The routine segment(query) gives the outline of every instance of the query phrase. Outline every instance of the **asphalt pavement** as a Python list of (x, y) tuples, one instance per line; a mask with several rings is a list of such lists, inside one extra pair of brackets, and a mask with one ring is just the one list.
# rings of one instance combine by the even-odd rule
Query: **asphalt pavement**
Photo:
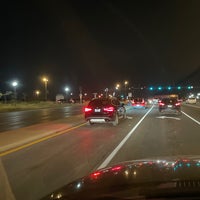
[(33, 200), (38, 199), (54, 190), (103, 166), (104, 167), (120, 162), (137, 159), (148, 158), (159, 158), (162, 156), (187, 155), (200, 155), (200, 106), (182, 105), (182, 115), (166, 114), (160, 116), (157, 106), (150, 107), (147, 109), (135, 109), (129, 108), (127, 115), (127, 119), (122, 119), (119, 125), (115, 127), (110, 124), (96, 124), (91, 126), (87, 124), (82, 124), (82, 120), (81, 116), (75, 116), (71, 122), (65, 121), (66, 129), (62, 130), (62, 134), (43, 140), (1, 156), (0, 165), (0, 174), (4, 179), (4, 183), (2, 187), (5, 191), (0, 191), (0, 195), (4, 195), (4, 197), (9, 194), (9, 198)]
[(82, 113), (82, 109), (80, 109), (84, 106), (81, 104), (71, 104), (64, 107), (46, 108), (33, 110), (19, 111), (0, 113), (0, 134), (5, 131), (17, 129), (28, 126), (34, 125), (34, 124), (50, 122), (52, 121), (61, 119)]

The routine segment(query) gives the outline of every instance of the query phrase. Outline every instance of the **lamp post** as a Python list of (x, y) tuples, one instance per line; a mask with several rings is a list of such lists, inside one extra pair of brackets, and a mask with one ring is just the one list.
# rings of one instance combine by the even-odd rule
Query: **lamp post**
[(17, 100), (17, 96), (16, 87), (18, 86), (18, 82), (17, 81), (13, 81), (12, 84), (12, 85), (14, 89), (14, 96), (15, 102)]
[(108, 96), (108, 88), (105, 89), (106, 97), (107, 99)]
[(128, 86), (128, 81), (126, 81), (124, 82), (125, 88), (125, 96), (124, 94), (126, 100), (127, 97), (126, 88), (127, 84)]
[(66, 95), (66, 101), (67, 99), (68, 94), (69, 90), (69, 87), (65, 87)]
[(48, 79), (45, 77), (44, 76), (43, 80), (45, 88), (45, 101), (47, 101), (47, 92), (48, 94), (47, 87)]
[(40, 92), (41, 91), (37, 90), (36, 89), (35, 94), (37, 98), (38, 100), (39, 98)]
[(116, 92), (114, 92), (114, 96), (116, 96), (117, 91), (119, 91), (120, 85), (121, 84), (116, 84), (115, 88), (116, 90)]

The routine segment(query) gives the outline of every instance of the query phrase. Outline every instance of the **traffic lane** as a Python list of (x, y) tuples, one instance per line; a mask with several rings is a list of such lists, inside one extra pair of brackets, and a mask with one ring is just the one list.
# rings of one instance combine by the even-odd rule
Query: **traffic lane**
[(4, 132), (4, 131), (16, 129), (32, 125), (39, 123), (47, 122), (72, 116), (73, 115), (81, 114), (82, 112), (82, 105), (70, 105), (72, 106), (68, 106), (60, 108), (48, 108), (35, 110), (23, 111), (0, 113), (0, 132)]
[(200, 107), (192, 105), (183, 104), (182, 107), (182, 111), (189, 115), (193, 118), (199, 121), (200, 121)]
[(122, 119), (119, 125), (115, 127), (111, 124), (104, 124), (86, 125), (62, 135), (37, 144), (17, 152), (13, 153), (1, 158), (10, 183), (13, 191), (17, 199), (38, 199), (61, 186), (85, 175), (97, 168), (101, 163), (125, 136), (128, 131), (137, 123), (146, 111), (147, 110), (141, 110), (143, 111), (128, 112), (129, 119)]
[(139, 159), (156, 157), (165, 156), (188, 155), (192, 154), (196, 155), (200, 155), (200, 147), (199, 149), (200, 141), (200, 126), (186, 116), (182, 114), (181, 116), (172, 114), (166, 114), (160, 115), (156, 106), (143, 121), (138, 127), (123, 147), (119, 150), (117, 154), (112, 160), (109, 164), (110, 165), (123, 161)]

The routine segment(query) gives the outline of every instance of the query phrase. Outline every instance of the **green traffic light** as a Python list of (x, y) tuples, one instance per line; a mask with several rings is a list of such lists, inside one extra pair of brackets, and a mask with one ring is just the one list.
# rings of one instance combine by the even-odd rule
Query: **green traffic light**
[(171, 86), (167, 86), (169, 87), (166, 89), (171, 90)]
[(148, 89), (152, 91), (153, 89), (153, 87), (151, 87)]

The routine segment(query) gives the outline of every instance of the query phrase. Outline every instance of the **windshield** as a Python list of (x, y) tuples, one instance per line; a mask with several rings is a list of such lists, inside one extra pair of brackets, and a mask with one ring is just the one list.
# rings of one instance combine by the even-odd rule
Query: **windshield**
[(172, 104), (176, 103), (177, 101), (177, 99), (171, 98), (172, 99), (168, 98), (164, 98), (163, 100), (162, 98), (162, 102), (166, 103), (167, 104), (171, 103)]
[[(0, 199), (19, 200), (17, 199), (36, 200), (41, 198), (81, 177), (91, 175), (95, 185), (101, 173), (97, 170), (108, 167), (112, 175), (118, 177), (119, 164), (127, 161), (146, 160), (145, 164), (141, 162), (137, 167), (131, 170), (131, 177), (137, 177), (145, 173), (144, 177), (152, 177), (141, 168), (153, 168), (156, 163), (175, 171), (174, 165), (178, 168), (190, 169), (189, 163), (179, 166), (176, 161), (167, 162), (166, 159), (172, 157), (176, 159), (200, 155), (200, 0), (194, 0), (145, 0), (135, 1), (123, 0), (69, 0), (65, 1), (53, 0), (31, 0), (27, 1), (1, 1), (1, 23), (0, 39), (1, 43), (0, 74)], [(161, 177), (154, 172), (154, 178), (147, 180), (153, 182)], [(82, 188), (84, 181), (76, 185), (77, 189)], [(129, 177), (130, 173), (124, 170), (123, 176)], [(117, 185), (121, 181), (114, 181)], [(166, 163), (161, 163), (162, 158)]]
[(105, 106), (111, 104), (111, 101), (108, 99), (98, 99), (91, 101), (89, 104), (89, 106)]

